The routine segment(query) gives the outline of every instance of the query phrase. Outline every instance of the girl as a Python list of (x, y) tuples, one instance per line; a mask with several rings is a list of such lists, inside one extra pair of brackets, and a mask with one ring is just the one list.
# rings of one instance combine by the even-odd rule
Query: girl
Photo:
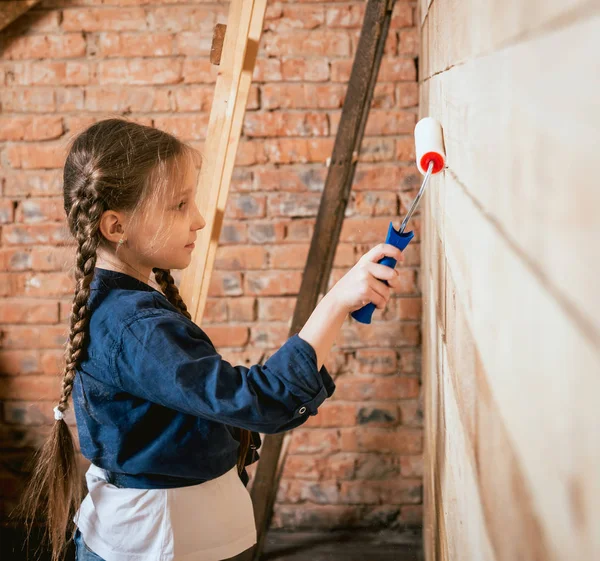
[[(254, 546), (257, 538), (245, 467), (256, 460), (254, 449), (261, 443), (257, 433), (277, 433), (301, 425), (336, 388), (323, 363), (348, 313), (371, 301), (383, 309), (393, 289), (399, 287), (397, 272), (376, 262), (386, 255), (402, 261), (402, 252), (384, 243), (368, 252), (322, 299), (299, 334), (293, 336), (261, 366), (233, 366), (219, 355), (207, 335), (192, 321), (169, 270), (188, 267), (198, 231), (206, 225), (194, 201), (199, 163), (197, 152), (168, 133), (120, 119), (108, 119), (94, 124), (73, 140), (64, 167), (64, 205), (70, 230), (77, 241), (74, 296), (61, 397), (54, 410), (56, 421), (52, 433), (41, 452), (23, 503), (29, 526), (40, 511), (45, 514), (53, 561), (63, 557), (71, 520), (76, 524), (75, 540), (78, 560), (134, 561), (139, 560), (215, 561), (229, 558)], [(81, 504), (82, 488), (72, 436), (63, 416), (72, 393), (81, 451), (91, 463), (86, 475), (88, 494)]]

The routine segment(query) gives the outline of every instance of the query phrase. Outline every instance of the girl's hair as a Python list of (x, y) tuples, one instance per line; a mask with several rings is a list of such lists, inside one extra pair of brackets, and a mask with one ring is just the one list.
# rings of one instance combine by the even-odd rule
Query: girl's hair
[[(121, 119), (114, 118), (101, 121), (89, 127), (73, 140), (65, 162), (63, 174), (64, 205), (69, 228), (77, 243), (77, 249), (74, 275), (76, 283), (70, 320), (70, 332), (66, 347), (62, 391), (57, 408), (61, 413), (67, 409), (77, 367), (85, 351), (91, 313), (87, 306), (99, 247), (115, 250), (101, 233), (99, 227), (101, 217), (107, 209), (128, 212), (132, 222), (140, 217), (149, 202), (165, 200), (163, 195), (176, 184), (172, 180), (180, 178), (186, 161), (199, 167), (199, 153), (167, 132)], [(41, 516), (45, 519), (45, 535), (52, 549), (52, 561), (61, 559), (68, 542), (72, 518), (81, 503), (84, 488), (71, 431), (63, 418), (55, 421), (51, 434), (37, 455), (34, 470), (19, 507), (29, 534), (34, 521)], [(187, 318), (191, 317), (169, 270), (154, 268), (155, 279), (168, 300)], [(237, 466), (241, 474), (250, 442), (250, 432), (242, 430)]]

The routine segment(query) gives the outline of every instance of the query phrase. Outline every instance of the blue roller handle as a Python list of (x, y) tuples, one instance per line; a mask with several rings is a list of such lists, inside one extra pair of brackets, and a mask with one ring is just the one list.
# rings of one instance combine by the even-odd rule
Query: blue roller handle
[[(414, 237), (414, 232), (400, 233), (393, 228), (393, 223), (390, 223), (385, 243), (392, 245), (403, 251)], [(372, 302), (351, 313), (351, 316), (360, 323), (370, 324), (372, 315), (376, 307)], [(396, 264), (396, 260), (390, 257), (385, 257), (378, 262), (391, 268), (394, 268)], [(387, 284), (387, 281), (382, 281)]]

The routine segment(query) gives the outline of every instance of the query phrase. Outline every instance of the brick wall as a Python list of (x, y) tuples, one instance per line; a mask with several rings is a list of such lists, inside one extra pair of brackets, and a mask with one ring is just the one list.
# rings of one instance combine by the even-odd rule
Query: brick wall
[[(73, 252), (62, 210), (60, 173), (67, 141), (83, 127), (106, 116), (122, 115), (169, 131), (202, 149), (217, 70), (207, 61), (213, 25), (226, 20), (227, 3), (151, 3), (109, 0), (100, 7), (92, 0), (47, 0), (6, 29), (0, 71), (2, 113), (0, 117), (0, 263), (0, 366), (1, 434), (0, 514), (4, 520), (18, 495), (23, 463), (47, 432), (57, 395), (73, 284), (70, 273)], [(286, 338), (326, 173), (362, 21), (365, 2), (272, 2), (269, 6), (214, 274), (204, 326), (226, 358), (239, 364), (252, 363), (278, 347)], [(421, 522), (421, 455), (420, 360), (419, 215), (413, 222), (418, 234), (407, 250), (401, 273), (405, 289), (369, 327), (347, 321), (329, 363), (339, 373), (337, 392), (309, 422), (295, 432), (276, 508), (275, 525), (288, 527), (379, 526)], [(399, 1), (396, 5), (353, 188), (335, 260), (332, 282), (338, 279), (366, 249), (384, 239), (389, 220), (405, 212), (420, 182), (413, 166), (413, 130), (417, 109), (415, 3)]]

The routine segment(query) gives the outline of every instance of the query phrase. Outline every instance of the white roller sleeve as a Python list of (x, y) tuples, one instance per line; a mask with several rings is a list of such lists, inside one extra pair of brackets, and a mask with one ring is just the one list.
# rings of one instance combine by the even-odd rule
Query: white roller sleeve
[(415, 138), (416, 158), (417, 167), (422, 174), (426, 174), (429, 163), (433, 160), (434, 164), (433, 169), (433, 174), (440, 172), (444, 168), (445, 162), (445, 155), (442, 128), (440, 123), (435, 119), (431, 117), (427, 117), (422, 119), (416, 124), (414, 134)]

